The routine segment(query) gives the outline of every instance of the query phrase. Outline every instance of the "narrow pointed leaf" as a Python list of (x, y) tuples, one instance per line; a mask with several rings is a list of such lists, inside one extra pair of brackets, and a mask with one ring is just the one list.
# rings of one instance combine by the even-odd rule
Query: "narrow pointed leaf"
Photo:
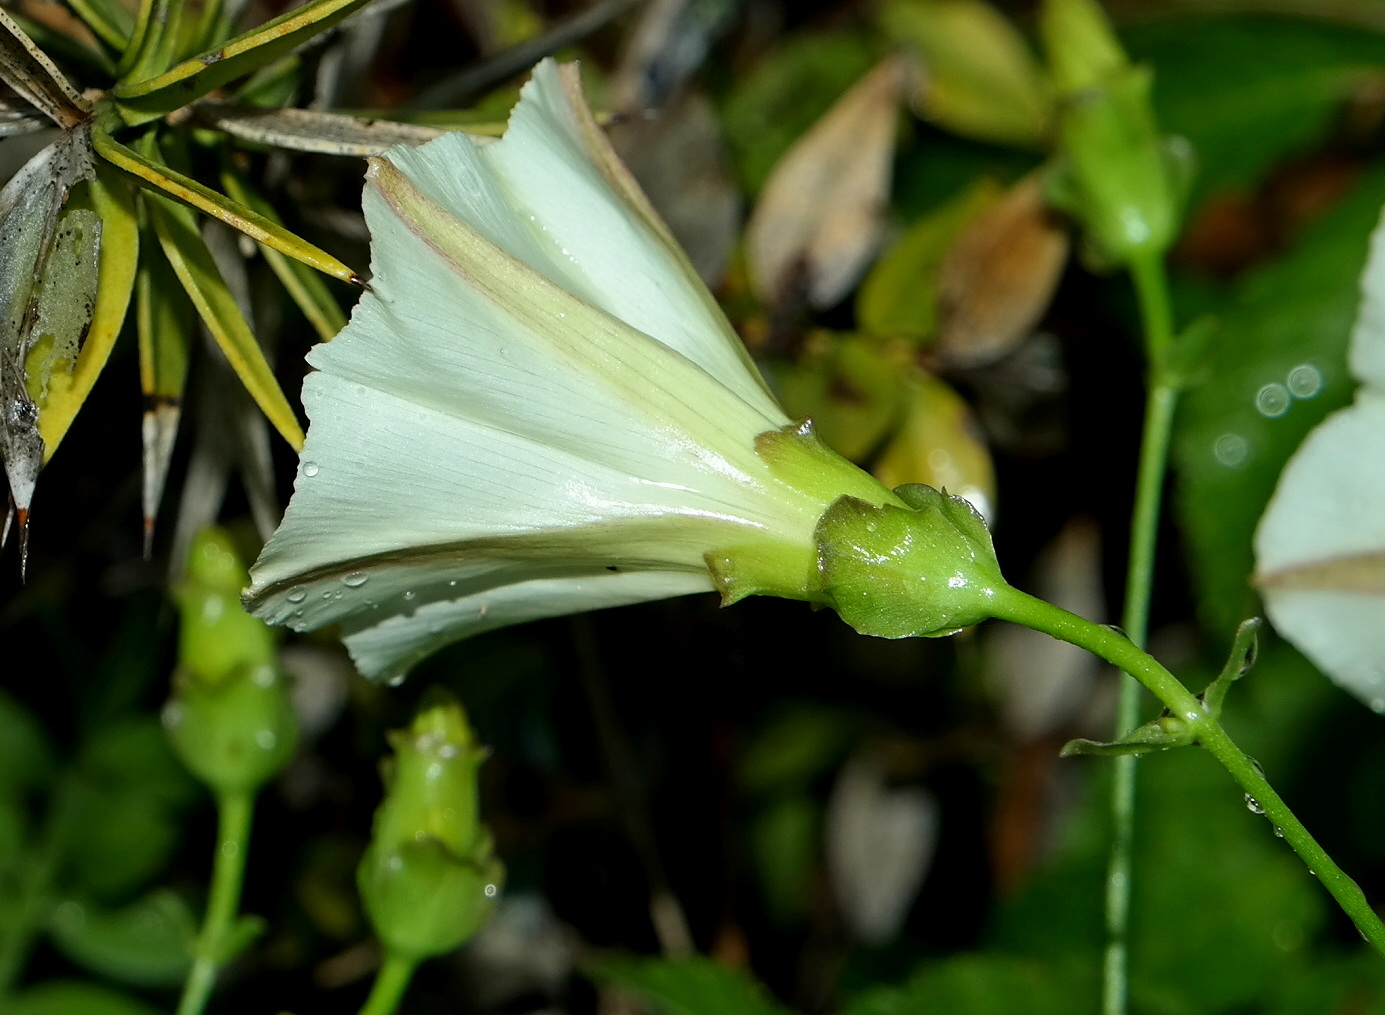
[(209, 50), (151, 78), (118, 84), (112, 91), (127, 122), (134, 125), (158, 118), (199, 98), (216, 88), (267, 65), (335, 25), (363, 6), (369, 0), (314, 0), (290, 11), (214, 49)]
[(104, 43), (118, 52), (126, 51), (134, 26), (134, 20), (124, 6), (111, 0), (69, 0), (69, 5), (93, 33)]
[[(309, 268), (300, 261), (286, 257), (282, 252), (268, 245), (260, 245), (266, 260), (291, 297), (324, 342), (333, 338), (346, 324), (346, 316), (318, 273)], [(251, 188), (248, 182), (227, 165), (222, 174), (222, 185), (232, 198), (272, 220), (277, 220), (273, 207)]]
[(166, 70), (174, 59), (174, 47), (180, 34), (181, 20), (185, 5), (177, 0), (146, 0), (142, 4), (131, 41), (116, 69), (121, 81), (148, 79)]
[(89, 139), (83, 126), (67, 132), (28, 161), (0, 192), (0, 451), (10, 489), (11, 504), (20, 527), (22, 570), (29, 506), (43, 459), (43, 440), (38, 431), (38, 407), (30, 394), (25, 368), (42, 288), (38, 283), (56, 231), (59, 213), (71, 188), (92, 174)]
[(286, 230), (282, 226), (210, 189), (166, 165), (155, 161), (116, 141), (104, 130), (98, 127), (92, 130), (93, 145), (98, 155), (130, 175), (143, 186), (161, 193), (222, 221), (253, 239), (276, 249), (320, 271), (347, 282), (359, 283), (359, 276), (339, 260)]
[(0, 78), (62, 128), (71, 128), (87, 119), (90, 113), (90, 106), (55, 65), (34, 43), (12, 17), (0, 8)]
[(97, 290), (89, 328), (67, 376), (50, 378), (48, 394), (38, 421), (39, 432), (44, 442), (45, 463), (52, 456), (103, 369), (124, 322), (132, 291), (139, 251), (139, 242), (133, 190), (120, 179), (105, 179), (99, 171), (90, 183), (91, 203), (101, 222), (101, 239)]
[(301, 449), (304, 437), (298, 421), (241, 312), (226, 287), (191, 214), (177, 205), (155, 197), (146, 204), (162, 249), (206, 326), (247, 389), (270, 421), (295, 450)]
[(142, 499), (146, 558), (151, 554), (154, 526), (166, 481), (180, 421), (192, 333), (192, 309), (167, 261), (148, 256), (140, 265), (138, 284), (137, 315), (141, 384), (144, 408), (142, 421), (143, 467)]

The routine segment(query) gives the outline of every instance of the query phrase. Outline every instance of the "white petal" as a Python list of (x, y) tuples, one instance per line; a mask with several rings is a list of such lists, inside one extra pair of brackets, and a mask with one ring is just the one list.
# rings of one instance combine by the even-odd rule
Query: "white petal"
[[(549, 59), (538, 66), (523, 92), (502, 140), (479, 146), (463, 134), (451, 134), (417, 148), (394, 149), (387, 156), (433, 200), (454, 211), (487, 239), (570, 292), (688, 357), (765, 415), (778, 415), (778, 409), (735, 333), (697, 275), (621, 167), (587, 110), (575, 96), (575, 66), (561, 68)], [(611, 175), (620, 175), (621, 195), (613, 188)]]
[(1330, 677), (1378, 711), (1385, 710), (1385, 595), (1365, 588), (1353, 591), (1330, 587), (1311, 587), (1302, 578), (1312, 568), (1353, 556), (1379, 555), (1385, 552), (1385, 397), (1363, 388), (1355, 405), (1332, 415), (1314, 429), (1287, 464), (1255, 536), (1258, 576), (1269, 617), (1277, 630)]
[(1361, 280), (1362, 300), (1351, 338), (1349, 358), (1352, 372), (1359, 380), (1385, 393), (1385, 215), (1371, 236), (1369, 257)]
[(1316, 426), (1288, 462), (1255, 536), (1258, 571), (1264, 575), (1306, 563), (1385, 548), (1385, 397), (1363, 389), (1354, 406), (1338, 411)]
[(595, 575), (576, 578), (541, 579), (505, 586), (472, 596), (429, 603), (411, 612), (396, 612), (383, 618), (380, 623), (349, 629), (344, 640), (359, 670), (368, 676), (392, 679), (445, 644), (499, 627), (567, 614), (711, 590), (711, 584), (706, 573), (637, 572)]

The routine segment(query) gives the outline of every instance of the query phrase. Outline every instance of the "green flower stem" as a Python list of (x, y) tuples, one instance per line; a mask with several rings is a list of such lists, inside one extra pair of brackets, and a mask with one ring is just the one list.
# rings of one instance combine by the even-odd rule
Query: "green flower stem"
[[(1141, 648), (1146, 644), (1165, 474), (1179, 388), (1168, 378), (1167, 361), (1172, 339), (1172, 312), (1162, 258), (1151, 256), (1134, 261), (1130, 267), (1142, 318), (1150, 372), (1132, 517), (1122, 626), (1133, 643)], [(1128, 937), (1130, 917), (1137, 757), (1130, 755), (1115, 758), (1110, 803), (1112, 826), (1105, 895), (1106, 945), (1103, 970), (1102, 1015), (1124, 1015), (1128, 1006)], [(1120, 680), (1115, 736), (1120, 737), (1140, 723), (1141, 685), (1127, 673)]]
[(1120, 633), (1009, 587), (996, 591), (994, 616), (1021, 624), (1086, 649), (1134, 677), (1164, 703), (1172, 716), (1188, 724), (1195, 740), (1218, 760), (1281, 836), (1306, 863), (1372, 946), (1385, 955), (1385, 925), (1352, 879), (1328, 855), (1269, 784), (1254, 762), (1237, 747), (1221, 726), (1219, 720), (1160, 663)]
[(417, 964), (412, 960), (393, 954), (387, 953), (383, 964), (376, 976), (370, 995), (361, 1009), (359, 1015), (391, 1015), (398, 1007), (409, 984)]
[(211, 886), (206, 915), (198, 938), (194, 957), (177, 1010), (177, 1015), (201, 1015), (212, 990), (218, 967), (223, 957), (223, 945), (236, 918), (242, 890), (253, 812), (253, 794), (249, 791), (217, 793), (218, 833)]

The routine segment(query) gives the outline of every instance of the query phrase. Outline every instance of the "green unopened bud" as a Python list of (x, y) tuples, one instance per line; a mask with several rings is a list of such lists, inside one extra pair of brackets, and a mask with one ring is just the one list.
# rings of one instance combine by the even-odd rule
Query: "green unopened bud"
[(389, 737), (396, 754), (386, 769), (386, 796), (376, 813), (373, 840), (358, 870), (358, 884), (368, 915), (389, 954), (415, 961), (452, 950), (477, 931), (488, 916), (503, 880), (503, 868), (493, 855), (492, 839), (478, 820), (477, 773), (486, 753), (476, 742), (460, 704), (440, 692), (427, 697), (412, 726)]
[(844, 620), (859, 633), (888, 638), (949, 635), (993, 616), (992, 603), (1009, 586), (1003, 579), (985, 523), (966, 501), (923, 485), (899, 487), (895, 492), (908, 507), (875, 506), (848, 496), (837, 500), (822, 517), (817, 529), (819, 568), (825, 591)]
[(217, 528), (205, 528), (194, 537), (189, 553), (186, 573), (174, 594), (180, 613), (179, 663), (205, 681), (215, 682), (224, 679), (240, 669), (272, 663), (275, 658), (273, 633), (265, 624), (244, 612), (240, 603), (240, 592), (248, 580), (247, 569), (239, 559), (227, 534)]
[(1129, 62), (1097, 0), (1048, 0), (1042, 5), (1039, 21), (1039, 31), (1048, 57), (1050, 74), (1060, 94), (1069, 94), (1104, 84), (1129, 66)]
[(1164, 254), (1177, 234), (1181, 195), (1167, 141), (1159, 133), (1150, 98), (1152, 75), (1148, 68), (1130, 65), (1096, 0), (1046, 0), (1041, 17), (1041, 31), (1051, 70), (1062, 97), (1058, 121), (1059, 161), (1049, 183), (1049, 199), (1082, 222), (1099, 258), (1121, 265)]
[(266, 625), (241, 611), (238, 595), (248, 576), (225, 533), (209, 528), (195, 537), (186, 576), (175, 593), (181, 615), (179, 664), (173, 680), (173, 694), (163, 713), (164, 722), (177, 755), (194, 775), (221, 794), (252, 791), (274, 776), (292, 756), (297, 740), (297, 725), (284, 675), (277, 665), (272, 636)]
[(220, 793), (253, 791), (270, 779), (290, 760), (297, 745), (298, 728), (285, 677), (276, 665), (238, 667), (216, 683), (203, 680), (188, 668), (179, 668), (174, 679), (174, 693), (163, 713), (164, 723), (178, 757), (196, 777)]

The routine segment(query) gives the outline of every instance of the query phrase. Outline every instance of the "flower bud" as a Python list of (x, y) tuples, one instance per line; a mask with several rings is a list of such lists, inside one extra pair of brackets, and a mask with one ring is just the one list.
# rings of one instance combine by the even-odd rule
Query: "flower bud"
[(852, 497), (842, 497), (825, 512), (817, 527), (818, 564), (824, 591), (843, 619), (860, 634), (889, 638), (945, 636), (994, 616), (991, 603), (1010, 586), (1003, 580), (986, 525), (969, 502), (922, 485), (908, 485), (894, 492), (908, 507), (876, 506)]
[(492, 839), (478, 820), (477, 773), (486, 753), (476, 742), (460, 704), (442, 693), (428, 696), (410, 728), (390, 735), (395, 754), (386, 768), (386, 795), (375, 817), (373, 838), (358, 870), (358, 883), (365, 909), (389, 954), (416, 962), (454, 949), (474, 933), (488, 916), (503, 880), (503, 867), (493, 855)]
[(1051, 70), (1063, 96), (1058, 122), (1059, 150), (1062, 157), (1049, 189), (1050, 199), (1083, 222), (1098, 254), (1122, 266), (1142, 257), (1159, 256), (1170, 246), (1177, 232), (1181, 196), (1165, 141), (1159, 133), (1150, 98), (1152, 76), (1148, 68), (1130, 65), (1095, 0), (1047, 0), (1041, 16), (1041, 31)]
[(176, 754), (194, 775), (219, 793), (252, 792), (278, 772), (292, 755), (297, 741), (297, 725), (284, 675), (278, 667), (269, 628), (240, 610), (239, 592), (247, 576), (225, 533), (209, 528), (196, 536), (189, 558), (187, 575), (175, 594), (181, 616), (179, 663), (173, 682), (173, 694), (162, 715)]

